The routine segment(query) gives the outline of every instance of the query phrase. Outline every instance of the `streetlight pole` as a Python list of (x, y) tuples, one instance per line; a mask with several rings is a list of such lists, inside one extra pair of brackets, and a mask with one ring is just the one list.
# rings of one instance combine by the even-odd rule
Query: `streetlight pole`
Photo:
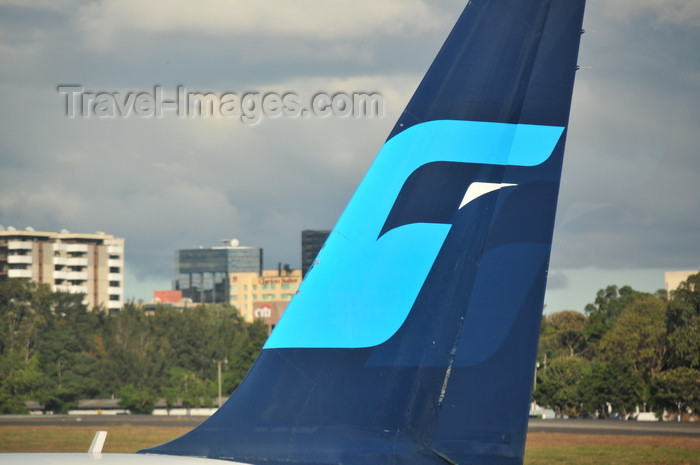
[(222, 362), (226, 364), (228, 363), (228, 361), (226, 357), (223, 361), (215, 361), (216, 364), (217, 362), (218, 385), (218, 408), (221, 408), (222, 404), (222, 375), (221, 366)]

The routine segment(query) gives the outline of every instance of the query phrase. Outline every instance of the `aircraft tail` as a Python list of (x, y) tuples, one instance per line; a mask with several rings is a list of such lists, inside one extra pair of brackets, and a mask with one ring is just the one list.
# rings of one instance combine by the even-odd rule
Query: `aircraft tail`
[(316, 261), (243, 383), (217, 413), (182, 438), (142, 452), (223, 458), (256, 464), (522, 464), (537, 346), (554, 221), (585, 0), (471, 0), (467, 6), (320, 253)]

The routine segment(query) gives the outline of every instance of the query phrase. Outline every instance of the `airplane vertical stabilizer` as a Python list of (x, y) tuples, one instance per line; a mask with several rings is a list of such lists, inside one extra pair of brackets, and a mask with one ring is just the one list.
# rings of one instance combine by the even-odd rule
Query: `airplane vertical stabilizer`
[(222, 458), (257, 464), (522, 464), (537, 346), (554, 221), (585, 0), (474, 0), (470, 1), (337, 224), (302, 285), (241, 386), (216, 414), (182, 438), (142, 452)]

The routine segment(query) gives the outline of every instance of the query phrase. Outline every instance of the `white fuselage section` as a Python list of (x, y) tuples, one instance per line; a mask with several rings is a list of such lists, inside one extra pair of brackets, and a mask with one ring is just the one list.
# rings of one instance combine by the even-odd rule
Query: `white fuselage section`
[(245, 463), (193, 457), (173, 456), (149, 454), (119, 454), (61, 453), (7, 453), (0, 455), (0, 464), (5, 465), (218, 465), (250, 465)]

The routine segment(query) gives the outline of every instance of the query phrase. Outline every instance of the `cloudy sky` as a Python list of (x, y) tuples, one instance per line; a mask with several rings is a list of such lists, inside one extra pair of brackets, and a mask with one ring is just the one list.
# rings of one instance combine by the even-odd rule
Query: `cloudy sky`
[[(263, 247), (267, 268), (281, 262), (299, 266), (301, 229), (331, 229), (462, 9), (465, 0), (297, 1), (173, 0), (166, 5), (138, 0), (0, 1), (0, 225), (80, 232), (104, 231), (126, 239), (126, 298), (150, 300), (153, 289), (168, 289), (174, 274), (175, 249), (218, 245), (221, 239), (236, 238), (244, 245)], [(650, 291), (664, 287), (663, 270), (699, 269), (700, 256), (700, 2), (692, 0), (589, 0), (574, 98), (547, 294), (547, 311), (582, 308), (600, 288), (613, 283)], [(384, 115), (380, 118), (325, 116), (263, 118), (254, 125), (230, 117), (180, 117), (168, 110), (160, 117), (81, 115), (67, 117), (67, 94), (57, 91), (60, 85), (78, 85), (88, 93), (117, 92), (122, 97), (160, 87), (164, 99), (174, 99), (178, 87), (218, 95), (292, 91), (304, 102), (318, 92), (379, 92), (384, 98)]]

